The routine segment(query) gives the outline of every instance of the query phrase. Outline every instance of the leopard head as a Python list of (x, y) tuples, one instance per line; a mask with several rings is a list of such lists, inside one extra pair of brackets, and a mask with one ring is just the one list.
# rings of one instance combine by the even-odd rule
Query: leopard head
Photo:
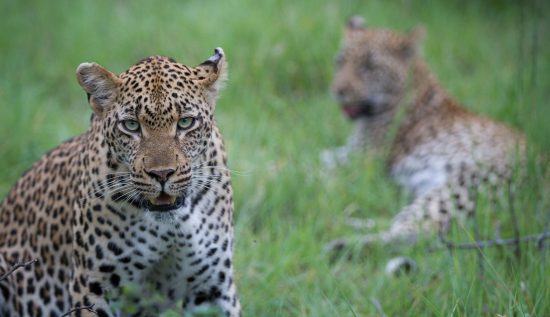
[(153, 211), (164, 211), (176, 209), (184, 203), (185, 197), (189, 194), (194, 165), (211, 143), (214, 121), (213, 115), (218, 93), (226, 77), (227, 64), (223, 50), (217, 47), (215, 54), (197, 67), (188, 67), (169, 58), (158, 56), (145, 58), (118, 76), (95, 63), (83, 63), (76, 70), (78, 81), (88, 95), (89, 102), (94, 113), (92, 123), (92, 132), (107, 148), (107, 165), (112, 169), (124, 171), (112, 174), (117, 177), (124, 176), (121, 182), (124, 192), (137, 198), (146, 209)]
[(340, 104), (344, 113), (351, 119), (362, 117), (374, 117), (387, 112), (396, 107), (403, 95), (411, 62), (417, 53), (417, 48), (425, 31), (422, 27), (417, 27), (406, 34), (399, 33), (391, 30), (366, 27), (361, 17), (354, 17), (349, 20), (344, 32), (343, 45), (336, 59), (336, 70), (331, 89), (335, 97)]

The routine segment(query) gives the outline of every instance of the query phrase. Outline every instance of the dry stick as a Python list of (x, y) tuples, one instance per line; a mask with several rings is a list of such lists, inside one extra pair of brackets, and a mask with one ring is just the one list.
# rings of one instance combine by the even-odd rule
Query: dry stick
[[(12, 274), (17, 270), (23, 267), (25, 267), (25, 268), (38, 262), (38, 259), (34, 259), (26, 262), (19, 262), (12, 266), (7, 272), (0, 276), (0, 281), (4, 280), (5, 279)], [(96, 315), (97, 315), (97, 313), (93, 308), (95, 304), (90, 305), (78, 307), (70, 310), (62, 315), (60, 316), (63, 317), (70, 316), (72, 313), (81, 310), (87, 310), (92, 313)]]
[(35, 259), (25, 262), (19, 262), (17, 263), (9, 269), (6, 273), (1, 276), (0, 277), (0, 281), (4, 280), (5, 279), (14, 272), (20, 268), (25, 267), (27, 267), (39, 261), (37, 260), (39, 259)]
[(479, 241), (474, 242), (476, 243), (455, 243), (448, 240), (440, 233), (439, 238), (441, 242), (445, 245), (445, 248), (433, 248), (428, 251), (432, 252), (446, 249), (451, 250), (464, 250), (481, 249), (489, 247), (498, 246), (502, 246), (513, 245), (524, 242), (536, 241), (539, 246), (540, 247), (545, 240), (550, 238), (550, 231), (546, 231), (541, 233), (525, 236), (518, 239), (514, 238), (502, 239), (498, 239)]
[(513, 226), (515, 240), (516, 240), (515, 246), (515, 250), (514, 252), (517, 259), (519, 259), (521, 255), (521, 250), (519, 242), (520, 236), (520, 235), (515, 209), (515, 200), (514, 193), (512, 189), (512, 182), (510, 181), (508, 185), (508, 193), (509, 209)]
[(69, 316), (73, 313), (77, 311), (84, 310), (86, 310), (96, 315), (97, 315), (97, 313), (93, 308), (95, 304), (93, 304), (86, 306), (82, 306), (74, 308), (67, 312), (62, 315), (61, 316), (61, 317), (65, 317)]

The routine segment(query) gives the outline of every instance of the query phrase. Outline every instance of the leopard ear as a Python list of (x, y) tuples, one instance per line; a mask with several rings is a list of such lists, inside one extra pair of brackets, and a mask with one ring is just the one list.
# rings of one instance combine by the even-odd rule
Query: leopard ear
[(424, 26), (418, 25), (411, 29), (406, 33), (406, 37), (403, 40), (397, 47), (397, 52), (402, 58), (409, 59), (413, 57), (418, 55), (421, 50), (421, 45), (426, 35), (426, 30)]
[(93, 110), (97, 115), (101, 115), (111, 106), (115, 99), (118, 92), (118, 87), (120, 80), (117, 76), (96, 63), (83, 63), (78, 66), (76, 72), (77, 80), (81, 86), (88, 95), (88, 99)]
[(211, 103), (215, 102), (216, 98), (223, 87), (227, 79), (227, 65), (225, 53), (221, 47), (219, 47), (214, 50), (214, 54), (194, 69), (195, 80), (205, 88), (207, 97)]
[(348, 21), (344, 30), (344, 41), (354, 41), (358, 36), (360, 37), (363, 31), (367, 29), (365, 25), (365, 21), (363, 17), (356, 15), (357, 16), (352, 16)]
[(358, 15), (356, 15), (349, 18), (346, 26), (347, 30), (357, 30), (366, 29), (365, 23), (365, 19), (362, 17)]

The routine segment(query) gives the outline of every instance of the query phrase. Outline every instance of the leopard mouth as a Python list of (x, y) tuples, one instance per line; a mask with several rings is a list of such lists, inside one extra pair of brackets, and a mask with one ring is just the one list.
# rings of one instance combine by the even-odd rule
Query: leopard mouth
[(346, 116), (350, 119), (355, 119), (362, 116), (364, 111), (364, 110), (362, 106), (354, 105), (344, 105), (343, 107), (342, 105), (342, 110)]
[(341, 109), (348, 118), (352, 120), (362, 117), (375, 117), (384, 113), (389, 110), (388, 104), (382, 101), (371, 98), (366, 99), (361, 101), (350, 103), (345, 103), (341, 105)]
[(183, 196), (178, 197), (170, 195), (163, 191), (160, 195), (152, 199), (145, 201), (145, 208), (150, 211), (159, 212), (164, 212), (174, 210), (179, 208), (183, 205), (185, 200)]
[(342, 110), (346, 116), (350, 119), (356, 119), (360, 117), (371, 117), (376, 115), (380, 112), (379, 111), (375, 111), (375, 107), (373, 105), (365, 103), (360, 103), (356, 104), (348, 104), (342, 105)]

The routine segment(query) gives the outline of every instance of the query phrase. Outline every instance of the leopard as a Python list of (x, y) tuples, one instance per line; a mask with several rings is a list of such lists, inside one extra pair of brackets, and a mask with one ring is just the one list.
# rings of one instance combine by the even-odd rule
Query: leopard
[(321, 152), (321, 161), (327, 169), (334, 169), (348, 163), (353, 154), (368, 151), (383, 158), (387, 174), (410, 195), (410, 201), (392, 218), (388, 229), (363, 235), (358, 239), (344, 238), (334, 240), (326, 246), (329, 251), (337, 251), (352, 246), (415, 244), (421, 235), (428, 236), (447, 232), (454, 220), (462, 221), (471, 217), (475, 212), (477, 195), (483, 191), (493, 193), (492, 197), (502, 197), (510, 186), (513, 178), (517, 178), (526, 155), (526, 140), (524, 134), (505, 124), (475, 113), (459, 103), (445, 90), (422, 56), (421, 45), (426, 33), (425, 26), (419, 25), (405, 32), (385, 28), (369, 27), (361, 16), (353, 16), (344, 28), (342, 47), (336, 59), (336, 67), (331, 90), (343, 113), (354, 123), (355, 127), (344, 146)]
[[(225, 146), (214, 116), (217, 100), (227, 77), (227, 61), (223, 49), (217, 47), (212, 56), (196, 67), (187, 66), (165, 56), (152, 56), (145, 58), (118, 75), (95, 63), (81, 63), (76, 70), (77, 81), (85, 92), (92, 111), (89, 127), (84, 133), (63, 143), (40, 158), (15, 184), (0, 205), (0, 272), (6, 272), (16, 263), (30, 261), (35, 263), (14, 271), (0, 282), (0, 316), (126, 316), (114, 303), (121, 298), (124, 288), (133, 285), (144, 299), (159, 293), (167, 300), (155, 308), (154, 317), (174, 307), (187, 313), (209, 306), (228, 316), (240, 316), (241, 308), (234, 275), (233, 252), (234, 239), (233, 216), (233, 194)], [(146, 316), (141, 309), (132, 316)]]

